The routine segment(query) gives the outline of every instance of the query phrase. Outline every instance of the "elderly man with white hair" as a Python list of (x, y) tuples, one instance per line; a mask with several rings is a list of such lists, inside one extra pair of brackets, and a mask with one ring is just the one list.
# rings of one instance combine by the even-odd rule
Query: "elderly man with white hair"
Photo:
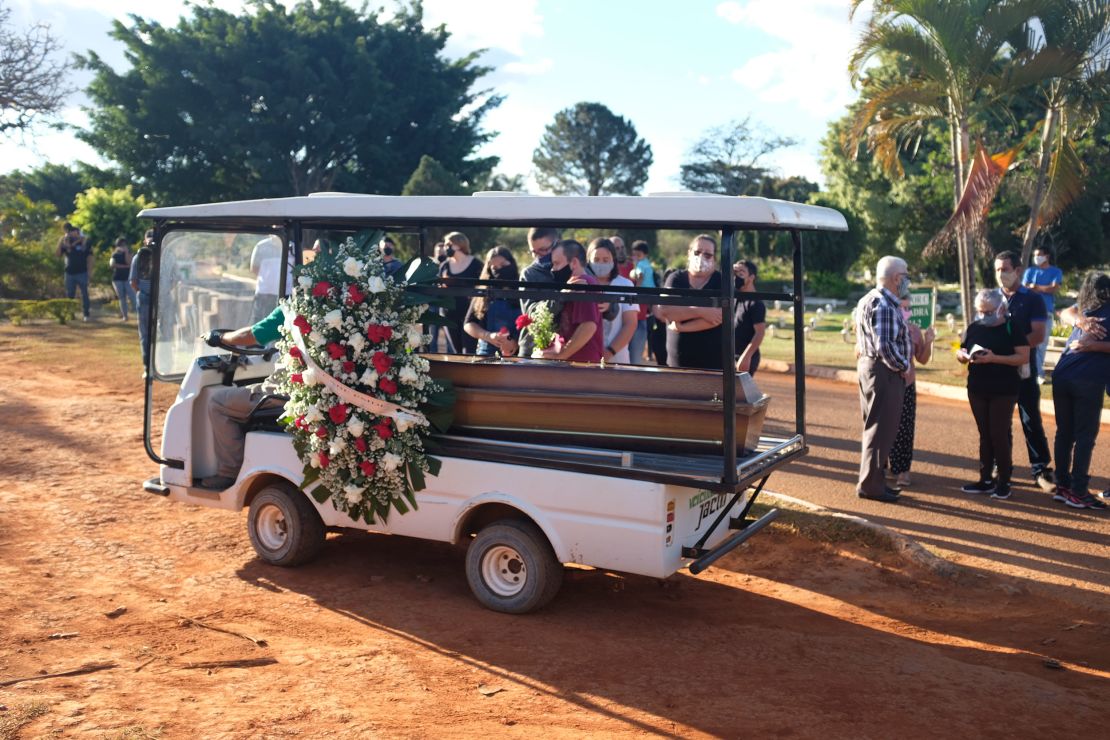
[(898, 296), (906, 290), (909, 282), (906, 262), (898, 257), (886, 256), (878, 261), (876, 287), (861, 298), (856, 309), (857, 365), (863, 426), (861, 441), (861, 460), (857, 491), (858, 497), (885, 502), (899, 501), (899, 490), (885, 485), (885, 470), (898, 428), (912, 355), (911, 339), (901, 309)]

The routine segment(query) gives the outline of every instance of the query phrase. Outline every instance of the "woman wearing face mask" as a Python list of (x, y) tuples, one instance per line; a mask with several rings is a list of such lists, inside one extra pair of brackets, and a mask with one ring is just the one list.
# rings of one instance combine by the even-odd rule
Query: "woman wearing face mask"
[[(638, 323), (638, 304), (615, 303), (609, 304), (598, 304), (602, 315), (602, 337), (605, 347), (604, 358), (607, 362), (630, 363), (629, 345)], [(587, 255), (590, 269), (601, 284), (624, 287), (634, 287), (632, 281), (620, 275), (616, 255), (616, 249), (608, 238), (596, 238), (589, 245)]]
[[(481, 274), (483, 266), (482, 262), (471, 255), (469, 239), (460, 232), (451, 232), (445, 236), (447, 260), (440, 264), (439, 273), (440, 278), (449, 278), (478, 279)], [(463, 296), (454, 298), (455, 306), (450, 309), (443, 309), (443, 314), (450, 321), (450, 325), (444, 328), (449, 344), (448, 351), (457, 354), (474, 354), (477, 348), (477, 340), (463, 331), (464, 320), (471, 300)]]
[[(1018, 368), (1029, 361), (1030, 344), (1022, 331), (1014, 331), (1006, 317), (1006, 305), (1001, 294), (994, 290), (981, 290), (975, 303), (979, 318), (969, 326), (956, 356), (961, 363), (968, 364), (968, 396), (979, 434), (980, 471), (978, 480), (964, 485), (961, 489), (967, 493), (989, 494), (993, 499), (1009, 499), (1012, 468), (1012, 421), (1019, 388)], [(997, 481), (991, 477), (996, 466), (998, 473)]]
[(890, 454), (890, 475), (895, 478), (897, 487), (908, 487), (911, 483), (909, 472), (912, 464), (914, 446), (916, 405), (915, 362), (924, 365), (931, 359), (935, 330), (932, 326), (923, 332), (917, 325), (910, 321), (910, 290), (908, 282), (904, 282), (900, 294), (901, 311), (908, 330), (913, 350), (906, 376), (906, 385), (898, 430)]
[[(720, 308), (700, 307), (657, 306), (658, 317), (667, 322), (667, 366), (722, 370), (721, 329), (722, 317)], [(685, 271), (677, 270), (666, 278), (664, 288), (692, 289), (721, 292), (721, 274), (716, 269), (716, 240), (708, 234), (700, 234), (691, 241), (688, 251), (688, 265)]]
[[(491, 299), (481, 296), (471, 299), (464, 323), (464, 329), (467, 335), (477, 340), (476, 354), (482, 356), (498, 354), (504, 357), (516, 355), (519, 332), (516, 325), (517, 318), (521, 315), (519, 301), (501, 298)], [(496, 246), (487, 252), (485, 266), (480, 274), (480, 279), (518, 281), (518, 268), (511, 251), (503, 246)]]

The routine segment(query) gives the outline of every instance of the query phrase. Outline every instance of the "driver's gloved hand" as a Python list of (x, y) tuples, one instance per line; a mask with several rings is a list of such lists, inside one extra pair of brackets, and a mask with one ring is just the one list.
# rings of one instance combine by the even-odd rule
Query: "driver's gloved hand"
[(218, 349), (221, 345), (222, 337), (222, 331), (218, 330), (213, 330), (201, 336), (207, 345)]

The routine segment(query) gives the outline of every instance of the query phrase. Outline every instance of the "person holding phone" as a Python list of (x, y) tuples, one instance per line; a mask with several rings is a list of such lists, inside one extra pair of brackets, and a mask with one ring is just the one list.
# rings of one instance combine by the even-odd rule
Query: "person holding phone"
[[(969, 325), (956, 357), (959, 362), (968, 365), (968, 397), (979, 435), (979, 479), (961, 487), (964, 493), (988, 494), (993, 499), (1005, 500), (1011, 496), (1012, 456), (1012, 420), (1019, 392), (1019, 368), (1029, 362), (1030, 347), (1026, 332), (1014, 328), (1007, 316), (1007, 304), (998, 290), (981, 290), (977, 296), (975, 306), (980, 318)], [(997, 467), (997, 479), (992, 473)]]

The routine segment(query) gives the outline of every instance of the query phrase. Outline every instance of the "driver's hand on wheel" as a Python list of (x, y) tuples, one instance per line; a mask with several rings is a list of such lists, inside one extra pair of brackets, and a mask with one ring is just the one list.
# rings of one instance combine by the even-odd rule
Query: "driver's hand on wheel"
[(201, 337), (208, 346), (216, 348), (221, 347), (222, 339), (222, 332), (219, 330), (212, 330)]

